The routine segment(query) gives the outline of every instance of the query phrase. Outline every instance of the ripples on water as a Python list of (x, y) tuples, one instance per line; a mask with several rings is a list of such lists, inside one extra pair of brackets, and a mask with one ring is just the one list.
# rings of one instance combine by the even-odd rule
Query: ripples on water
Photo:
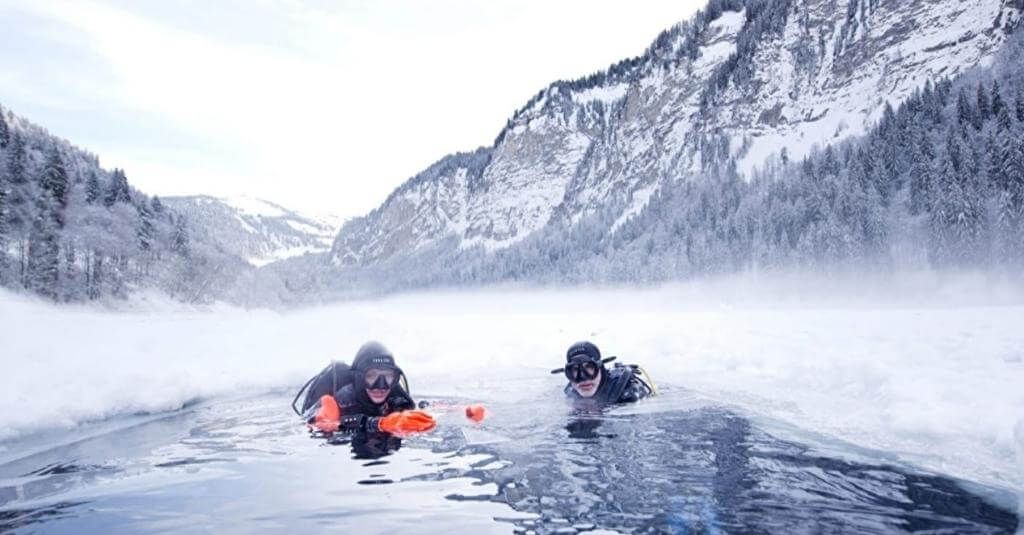
[[(542, 531), (578, 525), (625, 531), (685, 533), (722, 531), (736, 533), (852, 532), (885, 533), (902, 530), (959, 533), (1013, 532), (1018, 524), (1016, 516), (964, 491), (952, 480), (894, 469), (815, 456), (799, 445), (776, 440), (753, 427), (748, 420), (720, 409), (701, 409), (677, 413), (571, 418), (562, 433), (541, 433), (527, 444), (465, 448), (473, 452), (487, 452), (508, 463), (500, 469), (470, 471), (464, 475), (497, 483), (500, 491), (491, 498), (540, 516), (538, 520), (518, 524), (523, 527), (540, 527)], [(448, 473), (423, 477), (451, 477)]]
[(17, 456), (18, 443), (0, 455), (0, 531), (63, 532), (155, 532), (159, 531), (278, 532), (331, 528), (367, 532), (499, 532), (573, 533), (600, 530), (639, 533), (1015, 533), (1018, 516), (967, 491), (951, 479), (885, 466), (816, 455), (806, 446), (773, 438), (744, 418), (721, 408), (703, 407), (655, 413), (574, 413), (558, 404), (500, 408), (482, 427), (465, 424), (454, 414), (443, 415), (437, 433), (404, 441), (380, 436), (365, 441), (310, 439), (285, 411), (283, 397), (212, 405), (138, 423), (32, 454)]

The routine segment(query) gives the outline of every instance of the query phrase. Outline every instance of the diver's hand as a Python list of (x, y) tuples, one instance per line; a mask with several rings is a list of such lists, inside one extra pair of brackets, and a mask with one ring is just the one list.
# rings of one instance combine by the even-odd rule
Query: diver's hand
[(377, 427), (379, 431), (395, 434), (402, 434), (426, 432), (436, 428), (436, 422), (432, 416), (425, 412), (418, 410), (408, 410), (406, 411), (396, 412), (380, 418), (377, 421)]
[(341, 418), (341, 410), (333, 396), (329, 395), (323, 395), (320, 399), (316, 412), (308, 422), (312, 429), (316, 429), (324, 433), (332, 433), (338, 430)]

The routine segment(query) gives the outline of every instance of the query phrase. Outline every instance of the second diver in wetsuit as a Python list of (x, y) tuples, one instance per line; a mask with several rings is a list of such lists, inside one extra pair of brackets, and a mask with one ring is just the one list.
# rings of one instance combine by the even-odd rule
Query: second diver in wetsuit
[(602, 358), (599, 348), (591, 342), (583, 341), (571, 345), (566, 354), (566, 367), (551, 371), (553, 374), (564, 373), (569, 381), (564, 390), (565, 396), (576, 401), (588, 401), (603, 404), (625, 403), (634, 402), (656, 393), (654, 385), (638, 365), (625, 365), (618, 363), (609, 368), (605, 365), (617, 357)]

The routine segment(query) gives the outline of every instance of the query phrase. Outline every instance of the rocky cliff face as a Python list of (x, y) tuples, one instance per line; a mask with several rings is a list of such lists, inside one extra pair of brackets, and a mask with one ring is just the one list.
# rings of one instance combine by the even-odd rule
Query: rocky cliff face
[(364, 266), (453, 240), (459, 248), (480, 246), (489, 251), (509, 247), (552, 222), (571, 224), (598, 211), (614, 216), (610, 231), (645, 207), (649, 198), (670, 180), (698, 179), (708, 164), (734, 163), (748, 177), (777, 158), (799, 159), (816, 146), (864, 133), (882, 114), (887, 103), (896, 105), (929, 80), (950, 77), (989, 61), (1021, 18), (1017, 0), (713, 0), (706, 11), (660, 35), (644, 56), (619, 63), (607, 71), (582, 80), (552, 83), (517, 111), (490, 148), (447, 156), (397, 189), (379, 208), (344, 225), (334, 242), (330, 258), (334, 266)]

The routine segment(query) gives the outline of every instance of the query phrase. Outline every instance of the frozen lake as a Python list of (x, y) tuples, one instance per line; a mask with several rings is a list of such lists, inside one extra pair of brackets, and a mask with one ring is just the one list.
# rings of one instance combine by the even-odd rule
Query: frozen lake
[[(193, 311), (151, 302), (118, 313), (85, 307), (56, 307), (0, 294), (0, 363), (7, 372), (0, 379), (0, 515), (9, 526), (32, 521), (30, 530), (160, 531), (202, 525), (239, 531), (284, 529), (297, 524), (365, 521), (373, 531), (423, 517), (472, 532), (575, 529), (661, 529), (675, 522), (728, 528), (779, 519), (778, 532), (815, 517), (872, 530), (909, 529), (917, 525), (1014, 532), (1024, 485), (1024, 306), (1014, 299), (885, 296), (866, 292), (825, 300), (747, 291), (672, 287), (642, 291), (498, 292), (420, 294), (286, 312), (247, 311), (224, 307)], [(331, 358), (348, 360), (367, 339), (379, 339), (395, 352), (416, 396), (482, 402), (495, 413), (480, 429), (454, 420), (430, 436), (413, 439), (375, 466), (353, 461), (350, 445), (327, 446), (310, 439), (292, 418), (285, 398)], [(624, 362), (643, 363), (667, 395), (596, 418), (573, 419), (559, 397), (563, 378), (550, 375), (571, 342), (589, 338)], [(391, 483), (359, 485), (375, 478)]]

